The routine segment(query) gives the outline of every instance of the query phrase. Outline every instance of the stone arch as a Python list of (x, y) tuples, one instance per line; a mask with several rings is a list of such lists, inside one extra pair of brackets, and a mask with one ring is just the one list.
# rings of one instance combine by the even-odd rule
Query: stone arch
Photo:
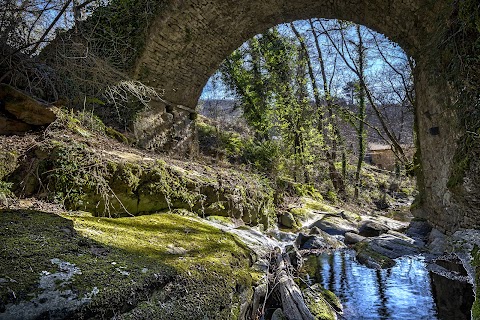
[(195, 106), (203, 86), (225, 58), (245, 41), (277, 24), (310, 18), (332, 18), (352, 21), (366, 26), (387, 36), (402, 46), (407, 53), (417, 59), (433, 27), (434, 16), (440, 9), (439, 2), (416, 0), (393, 1), (371, 0), (331, 0), (323, 1), (299, 0), (295, 1), (275, 0), (260, 1), (256, 0), (233, 1), (229, 0), (204, 0), (202, 1), (174, 1), (157, 16), (151, 25), (144, 50), (136, 64), (134, 73), (136, 78), (152, 86), (164, 89), (168, 100), (191, 107)]

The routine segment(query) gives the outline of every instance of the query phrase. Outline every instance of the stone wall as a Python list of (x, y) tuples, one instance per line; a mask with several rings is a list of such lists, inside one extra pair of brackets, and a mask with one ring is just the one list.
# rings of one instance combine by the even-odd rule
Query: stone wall
[(464, 211), (456, 205), (452, 198), (452, 194), (447, 186), (451, 173), (452, 162), (457, 146), (457, 141), (460, 136), (460, 132), (457, 121), (457, 117), (453, 109), (449, 108), (452, 103), (444, 93), (448, 87), (446, 81), (432, 75), (424, 69), (429, 67), (420, 60), (415, 73), (416, 91), (420, 93), (417, 97), (416, 119), (417, 123), (417, 136), (421, 154), (420, 163), (420, 175), (417, 180), (421, 194), (419, 201), (422, 205), (414, 213), (417, 217), (428, 219), (436, 228), (446, 231), (453, 231), (460, 227), (468, 227), (463, 220)]
[(195, 154), (197, 146), (196, 139), (195, 119), (197, 114), (196, 111), (183, 106), (170, 103), (169, 102), (157, 99), (150, 102), (148, 107), (136, 115), (135, 121), (133, 123), (133, 131), (138, 146), (145, 149), (182, 157)]

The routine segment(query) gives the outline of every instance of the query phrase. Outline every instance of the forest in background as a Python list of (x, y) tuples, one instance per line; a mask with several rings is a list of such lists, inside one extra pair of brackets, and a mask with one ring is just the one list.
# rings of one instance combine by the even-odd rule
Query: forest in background
[[(413, 130), (415, 99), (412, 74), (414, 63), (397, 45), (381, 35), (365, 27), (340, 20), (311, 19), (277, 26), (247, 41), (226, 59), (204, 89), (199, 106), (201, 114), (213, 120), (214, 129), (204, 124), (199, 126), (200, 141), (213, 143), (215, 148), (237, 162), (250, 164), (258, 170), (298, 182), (329, 190), (344, 199), (351, 197), (357, 199), (362, 188), (361, 178), (363, 162), (368, 158), (369, 145), (380, 145), (384, 149), (390, 149), (394, 157), (396, 175), (412, 174), (414, 134)], [(221, 130), (230, 130), (238, 134), (225, 135)], [(213, 142), (211, 135), (223, 136)]]

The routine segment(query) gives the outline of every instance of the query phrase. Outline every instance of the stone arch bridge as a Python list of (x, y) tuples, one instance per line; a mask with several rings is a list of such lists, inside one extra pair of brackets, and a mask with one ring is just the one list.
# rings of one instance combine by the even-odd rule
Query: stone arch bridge
[[(451, 1), (445, 0), (221, 0), (156, 0), (160, 4), (153, 14), (148, 16), (147, 26), (135, 34), (142, 46), (127, 69), (131, 76), (151, 86), (165, 89), (165, 98), (173, 104), (194, 109), (203, 88), (209, 78), (227, 56), (249, 38), (278, 24), (307, 18), (332, 18), (352, 21), (366, 26), (385, 35), (402, 46), (409, 56), (414, 58), (416, 65), (414, 72), (417, 98), (416, 123), (420, 159), (418, 173), (421, 201), (416, 214), (427, 219), (438, 228), (451, 232), (460, 227), (480, 228), (480, 195), (479, 180), (465, 178), (454, 189), (449, 183), (454, 173), (458, 144), (466, 129), (459, 127), (458, 113), (452, 106), (452, 91), (442, 73), (452, 58), (444, 55), (442, 50), (445, 37), (441, 35), (448, 29), (450, 18), (455, 11)], [(477, 172), (478, 163), (472, 163), (464, 176)], [(138, 0), (139, 4), (148, 1)]]

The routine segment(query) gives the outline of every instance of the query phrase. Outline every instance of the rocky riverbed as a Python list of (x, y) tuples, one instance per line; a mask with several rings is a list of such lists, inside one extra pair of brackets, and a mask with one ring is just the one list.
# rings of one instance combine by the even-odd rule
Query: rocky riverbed
[[(311, 301), (312, 292), (315, 292), (317, 298), (314, 306), (308, 305), (313, 309), (318, 308), (323, 311), (313, 315), (317, 319), (404, 319), (409, 317), (427, 319), (470, 319), (472, 305), (474, 301), (475, 273), (472, 267), (472, 258), (469, 254), (478, 243), (479, 236), (478, 231), (471, 230), (459, 232), (449, 237), (432, 228), (424, 221), (403, 222), (380, 216), (357, 216), (344, 211), (328, 212), (311, 209), (302, 222), (296, 222), (297, 226), (303, 224), (294, 232), (272, 231), (268, 234), (277, 241), (277, 246), (282, 247), (285, 255), (294, 268), (293, 276), (300, 278), (298, 282), (306, 301)], [(263, 310), (273, 319), (281, 319), (283, 312), (281, 299), (270, 298)], [(338, 298), (328, 301), (337, 294)], [(265, 268), (266, 272), (273, 270)]]

